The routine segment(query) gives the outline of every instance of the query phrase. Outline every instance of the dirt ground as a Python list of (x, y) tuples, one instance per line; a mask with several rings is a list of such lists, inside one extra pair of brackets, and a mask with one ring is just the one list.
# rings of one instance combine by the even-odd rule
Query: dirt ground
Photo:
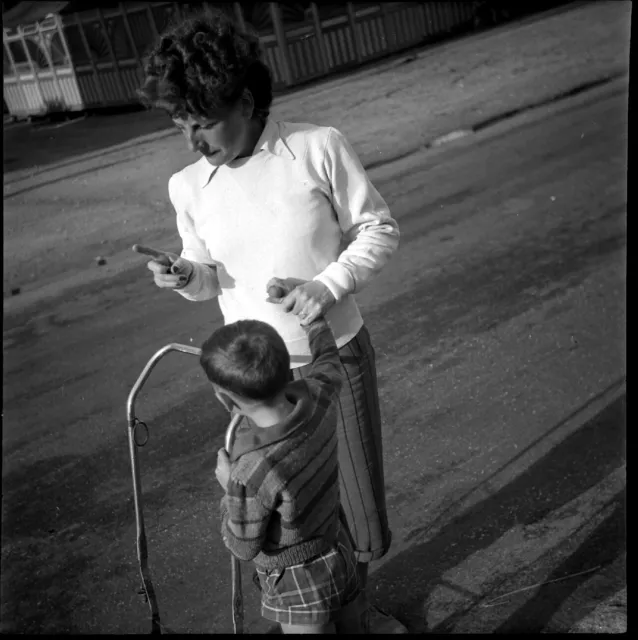
[[(393, 548), (371, 575), (375, 597), (416, 632), (566, 632), (624, 587), (624, 273), (626, 261), (626, 78), (559, 104), (547, 106), (441, 148), (418, 150), (423, 141), (586, 83), (628, 70), (629, 4), (595, 3), (425, 51), (408, 64), (395, 63), (277, 100), (276, 116), (328, 123), (343, 129), (368, 164), (416, 149), (416, 154), (371, 169), (371, 177), (388, 202), (402, 230), (401, 247), (388, 269), (357, 298), (376, 345), (384, 426), (384, 456)], [(129, 250), (136, 241), (176, 250), (179, 244), (165, 186), (171, 173), (193, 159), (176, 134), (161, 137), (5, 175), (3, 504), (2, 533), (2, 631), (21, 633), (147, 633), (147, 610), (139, 599), (124, 408), (126, 396), (143, 365), (158, 347), (172, 341), (197, 344), (222, 320), (215, 301), (194, 305), (153, 288), (143, 262)], [(211, 476), (211, 451), (217, 451), (225, 419), (193, 362), (175, 356), (140, 398), (141, 417), (152, 425), (151, 442), (141, 453), (152, 569), (166, 626), (185, 633), (229, 631), (229, 561), (216, 536), (219, 490)], [(245, 567), (247, 626), (252, 633), (265, 630)], [(15, 285), (23, 287), (20, 296), (6, 296)], [(105, 267), (94, 264), (97, 254), (108, 258)]]

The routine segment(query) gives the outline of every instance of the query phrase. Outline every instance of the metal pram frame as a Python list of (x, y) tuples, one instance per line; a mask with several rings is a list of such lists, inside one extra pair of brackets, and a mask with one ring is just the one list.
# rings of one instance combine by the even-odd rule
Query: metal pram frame
[[(137, 553), (142, 584), (138, 593), (143, 596), (149, 605), (151, 616), (151, 634), (162, 634), (162, 628), (155, 590), (152, 582), (148, 565), (148, 548), (143, 514), (141, 480), (137, 448), (145, 445), (148, 440), (149, 434), (147, 425), (135, 416), (135, 401), (140, 391), (156, 364), (167, 354), (174, 351), (198, 356), (202, 353), (200, 348), (176, 343), (171, 343), (156, 352), (147, 363), (130, 391), (127, 401), (127, 411), (129, 446), (134, 494), (134, 499), (137, 533)], [(232, 611), (234, 634), (243, 634), (243, 598), (241, 582), (241, 569), (238, 558), (231, 554), (232, 590)], [(242, 415), (234, 415), (225, 433), (225, 447), (227, 452), (231, 452), (236, 430), (242, 419)], [(143, 442), (138, 441), (137, 436), (140, 426), (146, 430), (146, 436)]]

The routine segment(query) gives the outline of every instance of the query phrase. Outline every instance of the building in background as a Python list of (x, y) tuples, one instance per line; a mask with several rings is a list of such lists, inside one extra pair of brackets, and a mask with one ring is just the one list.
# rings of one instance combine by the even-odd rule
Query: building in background
[(404, 49), (475, 27), (474, 3), (461, 1), (372, 3), (256, 2), (212, 3), (143, 2), (138, 0), (119, 2), (78, 1), (72, 2), (55, 1), (3, 3), (3, 54), (4, 99), (11, 116), (22, 117), (64, 111), (79, 111), (103, 107), (138, 104), (137, 90), (143, 79), (142, 65), (145, 54), (158, 35), (171, 20), (207, 6), (218, 7), (253, 27), (259, 34), (264, 47), (266, 61), (273, 73), (275, 90), (281, 90), (367, 62)]

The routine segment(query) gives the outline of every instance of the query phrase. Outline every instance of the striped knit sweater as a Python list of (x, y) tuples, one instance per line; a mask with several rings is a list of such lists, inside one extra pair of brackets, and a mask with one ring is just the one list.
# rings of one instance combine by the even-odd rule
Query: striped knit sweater
[(221, 504), (222, 536), (227, 547), (239, 559), (250, 560), (267, 570), (298, 564), (327, 550), (336, 540), (339, 512), (339, 491), (335, 399), (339, 394), (342, 383), (340, 359), (334, 337), (324, 319), (311, 323), (308, 335), (313, 362), (310, 374), (303, 379), (290, 382), (286, 388), (286, 395), (295, 405), (290, 415), (282, 422), (267, 428), (260, 428), (250, 421), (248, 426), (239, 431), (230, 457), (231, 467), (229, 483)]

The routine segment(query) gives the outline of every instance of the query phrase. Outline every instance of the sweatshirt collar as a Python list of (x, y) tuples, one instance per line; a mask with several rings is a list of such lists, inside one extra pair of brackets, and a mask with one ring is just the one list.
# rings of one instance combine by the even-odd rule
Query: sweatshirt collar
[(270, 427), (264, 428), (256, 426), (252, 420), (247, 419), (243, 428), (239, 430), (230, 456), (230, 461), (234, 462), (244, 454), (269, 446), (282, 440), (299, 430), (304, 429), (312, 415), (312, 401), (309, 395), (306, 382), (302, 380), (298, 380), (289, 383), (285, 389), (286, 396), (296, 405), (285, 420)]
[[(262, 133), (256, 144), (252, 155), (256, 155), (260, 150), (265, 150), (274, 155), (285, 157), (294, 160), (295, 156), (281, 134), (281, 123), (268, 117), (266, 124)], [(202, 188), (206, 187), (214, 175), (221, 167), (214, 167), (208, 163), (204, 156), (199, 160), (202, 169), (201, 174), (201, 184)]]

